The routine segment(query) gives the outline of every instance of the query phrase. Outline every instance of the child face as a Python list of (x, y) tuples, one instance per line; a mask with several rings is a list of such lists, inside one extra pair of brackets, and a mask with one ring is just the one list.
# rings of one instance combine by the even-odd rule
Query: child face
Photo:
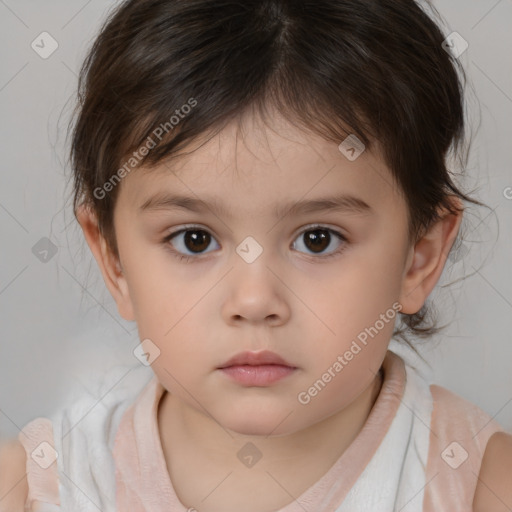
[[(122, 316), (137, 322), (140, 339), (151, 339), (147, 349), (155, 358), (151, 366), (164, 387), (187, 406), (236, 432), (251, 435), (282, 435), (306, 428), (348, 406), (373, 383), (386, 351), (405, 292), (405, 269), (408, 259), (406, 206), (380, 156), (365, 151), (352, 162), (333, 143), (303, 132), (276, 115), (270, 128), (252, 118), (247, 119), (243, 135), (237, 134), (235, 123), (178, 162), (147, 171), (140, 168), (123, 178), (114, 217), (122, 271), (117, 302)], [(275, 352), (294, 368), (279, 380), (254, 384), (236, 381), (220, 367), (239, 352), (264, 350)], [(289, 213), (285, 205), (351, 195), (370, 206), (361, 210), (340, 209), (300, 210)], [(182, 196), (205, 202), (202, 210), (194, 211), (181, 207), (140, 208), (153, 197)], [(185, 228), (190, 230), (166, 241), (168, 236)], [(179, 259), (180, 254), (191, 257), (189, 261)], [(214, 209), (213, 200), (223, 209)]]

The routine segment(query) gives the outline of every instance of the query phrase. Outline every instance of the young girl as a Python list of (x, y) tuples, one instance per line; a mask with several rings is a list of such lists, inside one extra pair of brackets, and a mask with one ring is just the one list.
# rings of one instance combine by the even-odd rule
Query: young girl
[(434, 9), (408, 0), (341, 0), (289, 1), (128, 0), (114, 9), (87, 57), (79, 79), (79, 104), (71, 151), (75, 188), (75, 213), (122, 318), (136, 323), (141, 344), (134, 352), (138, 369), (114, 375), (96, 396), (86, 396), (52, 418), (34, 418), (2, 452), (2, 511), (234, 512), (484, 511), (511, 510), (512, 498), (507, 483), (512, 457), (511, 437), (486, 413), (448, 390), (430, 383), (418, 366), (390, 349), (390, 341), (412, 344), (408, 335), (432, 336), (427, 299), (439, 279), (460, 228), (464, 200), (480, 205), (455, 186), (446, 163), (451, 148), (456, 153), (464, 139), (464, 105), (456, 51), (461, 40), (444, 36), (432, 16)]

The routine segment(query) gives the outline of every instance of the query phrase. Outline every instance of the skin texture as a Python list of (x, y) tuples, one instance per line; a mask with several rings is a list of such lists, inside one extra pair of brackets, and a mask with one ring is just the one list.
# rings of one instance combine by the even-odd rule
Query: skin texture
[(512, 506), (512, 435), (502, 432), (495, 432), (488, 441), (480, 470), (478, 482), (473, 503), (473, 512), (510, 512)]
[(26, 475), (26, 455), (25, 450), (21, 443), (16, 439), (13, 439), (0, 443), (0, 512), (24, 512), (24, 506), (28, 493), (28, 483)]
[[(417, 313), (438, 281), (463, 215), (446, 215), (415, 244), (407, 243), (407, 208), (379, 152), (366, 151), (350, 162), (333, 143), (305, 132), (274, 114), (270, 124), (247, 115), (239, 132), (236, 122), (179, 160), (152, 170), (137, 169), (122, 179), (114, 216), (120, 262), (111, 254), (98, 231), (94, 215), (84, 207), (78, 213), (79, 222), (122, 317), (137, 324), (141, 341), (147, 338), (161, 351), (151, 366), (167, 391), (160, 404), (158, 419), (161, 440), (171, 480), (182, 503), (202, 511), (270, 510), (285, 506), (315, 482), (330, 468), (361, 430), (381, 387), (379, 369), (385, 356), (395, 321), (386, 322), (380, 332), (307, 404), (301, 404), (296, 396), (309, 388), (350, 348), (352, 341), (398, 301), (403, 313)], [(216, 368), (243, 350), (259, 351), (266, 349), (276, 352), (298, 369), (289, 377), (267, 387), (245, 387), (232, 381)], [(331, 211), (274, 216), (274, 206), (338, 194), (351, 194), (369, 203), (374, 213)], [(232, 215), (206, 208), (201, 214), (181, 209), (138, 212), (139, 205), (162, 190), (207, 201), (216, 197)], [(198, 257), (182, 234), (164, 243), (164, 237), (185, 227), (207, 231), (211, 235)], [(341, 233), (348, 241), (339, 241), (334, 234), (316, 253), (303, 234), (317, 224)], [(248, 442), (254, 442), (263, 456), (251, 469), (240, 463), (236, 453)], [(264, 250), (252, 263), (245, 262), (235, 250), (250, 235)], [(187, 263), (173, 255), (171, 248), (195, 259)], [(326, 259), (341, 246), (343, 252)]]

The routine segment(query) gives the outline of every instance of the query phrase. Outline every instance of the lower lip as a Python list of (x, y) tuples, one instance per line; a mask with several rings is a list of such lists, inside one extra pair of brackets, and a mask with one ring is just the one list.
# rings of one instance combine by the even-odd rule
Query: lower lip
[(281, 380), (291, 374), (296, 369), (291, 367), (280, 365), (259, 365), (255, 366), (245, 365), (241, 365), (222, 368), (221, 371), (239, 383), (249, 386), (265, 386)]

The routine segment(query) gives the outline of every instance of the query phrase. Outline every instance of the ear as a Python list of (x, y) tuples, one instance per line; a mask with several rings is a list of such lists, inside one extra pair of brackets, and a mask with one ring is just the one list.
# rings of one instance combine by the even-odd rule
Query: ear
[(127, 283), (119, 260), (108, 247), (107, 242), (100, 232), (96, 215), (91, 209), (85, 206), (80, 206), (77, 210), (77, 219), (82, 229), (87, 242), (97, 262), (102, 274), (105, 283), (116, 303), (120, 314), (126, 321), (134, 321), (135, 319), (133, 304), (131, 300)]
[(444, 213), (439, 221), (432, 225), (427, 231), (415, 244), (409, 251), (405, 268), (405, 273), (399, 301), (403, 307), (400, 313), (413, 314), (419, 311), (441, 276), (445, 263), (459, 230), (463, 214), (463, 206), (460, 200), (454, 196), (452, 200), (456, 207), (460, 210), (458, 214)]

